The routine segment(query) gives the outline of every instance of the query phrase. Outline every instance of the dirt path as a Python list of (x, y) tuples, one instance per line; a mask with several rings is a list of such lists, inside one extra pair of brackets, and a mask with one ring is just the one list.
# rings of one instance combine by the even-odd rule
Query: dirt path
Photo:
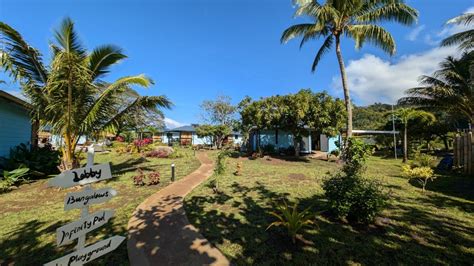
[(196, 171), (185, 177), (162, 189), (148, 198), (138, 206), (128, 224), (128, 238), (127, 245), (130, 264), (143, 266), (150, 265), (229, 265), (229, 261), (199, 233), (197, 229), (188, 222), (183, 206), (183, 199), (188, 193), (212, 174), (213, 164), (205, 152), (198, 152), (197, 157), (202, 164)]

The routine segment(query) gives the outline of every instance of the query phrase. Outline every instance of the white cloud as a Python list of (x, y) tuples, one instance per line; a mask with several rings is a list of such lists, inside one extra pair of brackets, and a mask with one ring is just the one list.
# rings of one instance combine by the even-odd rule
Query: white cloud
[[(351, 94), (358, 104), (370, 104), (376, 102), (395, 103), (400, 97), (404, 96), (404, 90), (417, 86), (419, 76), (427, 74), (430, 75), (437, 69), (440, 62), (449, 55), (456, 55), (456, 47), (444, 47), (442, 48), (434, 48), (423, 53), (406, 55), (402, 57), (395, 63), (384, 60), (372, 54), (365, 54), (361, 59), (349, 61), (346, 70), (348, 79), (348, 83)], [(341, 83), (339, 75), (333, 78), (333, 87), (341, 93)]]
[(408, 34), (407, 33), (406, 39), (410, 41), (416, 41), (421, 32), (425, 29), (425, 25), (421, 25), (416, 27)]
[(166, 128), (172, 129), (177, 127), (184, 126), (185, 124), (172, 119), (167, 117), (166, 118), (165, 116), (164, 121)]

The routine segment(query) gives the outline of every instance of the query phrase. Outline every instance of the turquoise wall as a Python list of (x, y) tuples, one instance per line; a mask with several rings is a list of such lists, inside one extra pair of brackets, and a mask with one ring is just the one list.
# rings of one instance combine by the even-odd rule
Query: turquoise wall
[(31, 122), (29, 114), (29, 111), (16, 104), (14, 104), (4, 99), (0, 99), (0, 156), (8, 156), (11, 148), (18, 145), (22, 143), (31, 144)]

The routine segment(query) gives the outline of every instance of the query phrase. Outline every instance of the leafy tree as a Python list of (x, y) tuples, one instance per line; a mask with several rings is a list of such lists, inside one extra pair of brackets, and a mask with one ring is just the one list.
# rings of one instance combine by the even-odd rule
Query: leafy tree
[(74, 152), (78, 141), (81, 136), (92, 134), (99, 131), (115, 131), (119, 122), (125, 115), (138, 110), (156, 111), (157, 106), (168, 108), (171, 103), (165, 96), (140, 96), (130, 87), (134, 85), (148, 87), (153, 84), (152, 80), (143, 75), (122, 77), (111, 83), (102, 80), (110, 71), (110, 67), (116, 64), (126, 57), (118, 47), (111, 45), (99, 46), (89, 53), (80, 42), (71, 19), (66, 18), (54, 35), (55, 41), (51, 44), (52, 54), (52, 59), (49, 65), (45, 64), (39, 51), (27, 43), (19, 33), (7, 24), (0, 22), (0, 35), (2, 42), (0, 49), (2, 68), (21, 84), (22, 88), (34, 107), (33, 116), (45, 126), (50, 126), (52, 133), (62, 136), (64, 141), (63, 158), (63, 169), (70, 169), (78, 165), (78, 161)]
[(196, 134), (201, 138), (208, 138), (212, 141), (210, 142), (219, 149), (222, 147), (222, 144), (226, 136), (230, 135), (232, 132), (230, 128), (228, 126), (224, 125), (201, 125), (197, 127), (196, 128)]
[(260, 100), (247, 103), (241, 111), (242, 123), (245, 127), (250, 128), (255, 127), (259, 129), (279, 129), (291, 132), (293, 136), (295, 154), (299, 156), (299, 144), (302, 138), (308, 134), (308, 129), (310, 128), (328, 136), (335, 136), (343, 126), (343, 122), (345, 115), (343, 102), (339, 100), (335, 100), (325, 92), (321, 93), (312, 93), (310, 89), (302, 90), (295, 94), (271, 96)]
[(231, 98), (228, 96), (218, 96), (216, 100), (213, 101), (209, 100), (204, 101), (201, 105), (201, 108), (204, 112), (204, 120), (211, 124), (225, 125), (231, 127), (233, 124), (235, 114), (237, 107), (231, 104)]
[(424, 120), (424, 121), (433, 122), (436, 120), (433, 114), (422, 110), (418, 110), (411, 108), (399, 108), (394, 113), (397, 119), (399, 119), (403, 125), (404, 130), (403, 137), (404, 153), (403, 160), (404, 164), (408, 159), (408, 125), (409, 121), (410, 121), (417, 118)]
[(407, 96), (399, 100), (399, 104), (417, 106), (429, 110), (442, 110), (456, 116), (461, 115), (471, 123), (474, 123), (474, 88), (470, 71), (470, 66), (473, 62), (474, 52), (469, 53), (464, 53), (460, 59), (449, 57), (440, 64), (441, 69), (437, 71), (431, 76), (421, 76), (420, 81), (422, 86), (406, 90)]
[[(441, 42), (441, 46), (446, 46), (459, 45), (459, 49), (463, 51), (471, 51), (474, 47), (474, 29), (471, 28), (465, 31), (453, 34), (453, 35), (448, 37)], [(466, 26), (470, 25), (474, 23), (474, 13), (466, 13), (456, 17), (448, 21), (447, 24), (465, 25)]]
[(377, 103), (367, 106), (354, 106), (354, 117), (353, 124), (354, 128), (360, 129), (373, 130), (378, 130), (384, 127), (387, 121), (386, 113), (391, 111), (391, 105), (379, 103)]
[(356, 48), (357, 49), (361, 48), (365, 42), (369, 42), (380, 48), (391, 55), (395, 53), (395, 42), (391, 34), (382, 27), (375, 24), (385, 21), (394, 21), (406, 25), (411, 25), (416, 21), (418, 14), (416, 10), (405, 4), (400, 0), (381, 1), (367, 0), (328, 0), (322, 5), (315, 0), (296, 0), (298, 7), (295, 16), (302, 16), (309, 17), (313, 22), (294, 25), (285, 30), (281, 38), (281, 42), (285, 43), (296, 37), (302, 37), (300, 47), (302, 47), (307, 41), (324, 37), (325, 39), (321, 47), (315, 57), (312, 67), (313, 73), (322, 57), (335, 45), (336, 53), (340, 70), (347, 114), (347, 137), (352, 137), (352, 109), (350, 96), (341, 49), (341, 40), (343, 36), (354, 39)]

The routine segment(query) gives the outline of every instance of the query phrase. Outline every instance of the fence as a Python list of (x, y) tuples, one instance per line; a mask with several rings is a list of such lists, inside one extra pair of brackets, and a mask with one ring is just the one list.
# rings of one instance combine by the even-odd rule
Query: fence
[(457, 168), (462, 168), (464, 173), (469, 174), (474, 174), (474, 139), (471, 131), (467, 132), (463, 132), (456, 134), (454, 141), (454, 166)]

